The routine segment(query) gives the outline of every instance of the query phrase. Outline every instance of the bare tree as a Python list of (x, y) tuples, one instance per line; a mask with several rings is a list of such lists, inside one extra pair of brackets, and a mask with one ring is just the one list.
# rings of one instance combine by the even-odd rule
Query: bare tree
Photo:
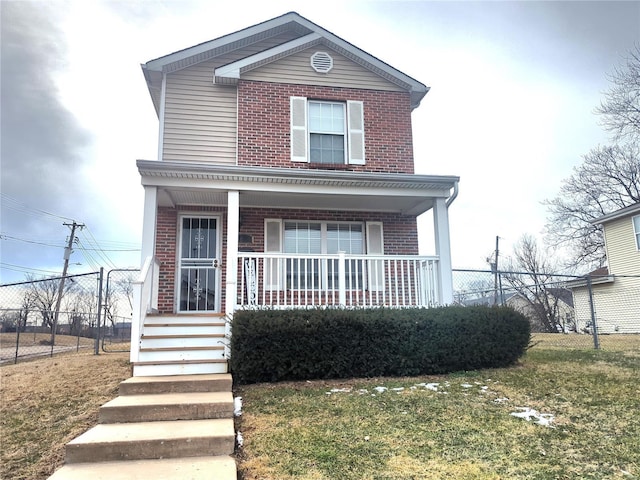
[[(53, 329), (55, 314), (55, 308), (57, 301), (59, 283), (59, 279), (53, 278), (37, 280), (32, 276), (27, 276), (28, 281), (31, 282), (30, 292), (33, 308), (39, 311), (41, 316), (42, 325)], [(73, 288), (73, 282), (68, 282), (64, 287), (63, 296)]]
[(614, 134), (614, 144), (609, 146), (597, 146), (584, 156), (581, 165), (575, 168), (571, 176), (563, 181), (559, 194), (554, 198), (544, 202), (550, 213), (546, 229), (546, 239), (550, 245), (570, 247), (571, 253), (571, 265), (587, 267), (602, 266), (605, 259), (604, 241), (601, 226), (589, 223), (597, 218), (640, 201), (640, 47), (629, 53), (624, 66), (616, 68), (610, 78), (613, 85), (605, 94), (605, 98), (596, 112), (602, 116), (602, 125)]
[(633, 143), (621, 146), (597, 147), (584, 157), (583, 163), (575, 169), (572, 175), (563, 181), (559, 195), (545, 202), (551, 215), (546, 230), (549, 243), (555, 246), (567, 246), (571, 248), (573, 265), (588, 264), (602, 266), (605, 257), (604, 242), (601, 226), (589, 222), (615, 210), (640, 202), (640, 151)]
[(612, 87), (604, 94), (605, 98), (595, 112), (602, 116), (602, 124), (606, 129), (614, 134), (616, 140), (626, 139), (636, 141), (640, 132), (640, 46), (638, 45), (626, 56), (624, 67), (616, 67), (609, 77)]
[(558, 332), (558, 327), (562, 324), (560, 307), (561, 289), (553, 273), (557, 267), (551, 258), (541, 249), (533, 236), (525, 234), (515, 244), (513, 257), (507, 263), (509, 272), (502, 275), (503, 280), (511, 290), (515, 291), (524, 304), (523, 313), (532, 320), (532, 329), (545, 332)]

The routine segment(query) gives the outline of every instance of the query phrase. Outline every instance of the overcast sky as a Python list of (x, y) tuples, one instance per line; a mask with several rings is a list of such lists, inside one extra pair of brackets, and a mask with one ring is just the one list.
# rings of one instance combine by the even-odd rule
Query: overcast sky
[[(62, 224), (76, 221), (89, 227), (79, 233), (80, 242), (71, 258), (70, 274), (105, 268), (138, 266), (142, 211), (142, 191), (134, 160), (156, 159), (158, 123), (139, 65), (145, 61), (221, 36), (293, 10), (432, 88), (413, 116), (416, 173), (461, 176), (460, 193), (450, 209), (453, 265), (458, 268), (488, 268), (485, 260), (493, 251), (497, 234), (505, 255), (523, 232), (541, 236), (547, 212), (540, 202), (557, 194), (561, 183), (592, 147), (609, 142), (593, 113), (608, 85), (606, 76), (640, 40), (640, 2), (440, 2), (420, 1), (318, 2), (300, 1), (224, 2), (202, 1), (37, 1), (1, 0), (1, 135), (1, 282), (21, 281), (28, 270), (38, 275), (61, 273), (63, 248), (70, 229)], [(421, 254), (432, 254), (430, 219), (421, 219)]]

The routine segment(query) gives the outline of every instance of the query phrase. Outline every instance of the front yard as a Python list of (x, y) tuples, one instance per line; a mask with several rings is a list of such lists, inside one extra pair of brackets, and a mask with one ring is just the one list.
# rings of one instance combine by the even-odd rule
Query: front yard
[(245, 386), (235, 392), (243, 397), (244, 411), (238, 423), (245, 445), (239, 452), (240, 468), (246, 480), (273, 479), (570, 479), (639, 478), (640, 474), (640, 342), (638, 337), (620, 339), (618, 351), (570, 350), (556, 348), (551, 340), (543, 336), (540, 343), (528, 352), (520, 365), (509, 369), (463, 372), (444, 376), (337, 381), (321, 381)]

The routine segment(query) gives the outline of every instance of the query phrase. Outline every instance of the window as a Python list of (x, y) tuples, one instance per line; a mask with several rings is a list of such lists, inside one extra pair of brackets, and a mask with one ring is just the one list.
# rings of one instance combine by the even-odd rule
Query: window
[[(284, 252), (300, 254), (336, 254), (341, 251), (350, 254), (364, 254), (364, 246), (363, 225), (359, 223), (330, 223), (285, 221), (284, 226)], [(329, 289), (338, 289), (338, 260), (323, 260), (315, 259), (293, 259), (287, 260), (286, 269), (286, 280), (287, 288), (300, 289), (317, 289), (325, 286)], [(358, 260), (351, 260), (347, 263), (345, 271), (347, 286), (362, 286), (362, 262)]]
[(640, 251), (640, 215), (636, 215), (632, 219), (634, 230), (636, 244), (636, 248)]
[[(323, 254), (333, 255), (342, 251), (350, 255), (361, 255), (365, 253), (376, 255), (384, 255), (382, 222), (339, 222), (301, 221), (274, 219), (265, 219), (265, 253), (286, 253), (301, 257), (282, 261), (278, 257), (265, 260), (264, 275), (266, 289), (275, 290), (283, 288), (307, 290), (330, 289), (338, 290), (339, 281), (337, 260), (321, 258)], [(376, 259), (372, 260), (349, 259), (345, 266), (345, 284), (347, 289), (361, 289), (365, 288), (379, 290), (384, 284), (384, 266), (381, 260)]]
[(311, 163), (336, 164), (345, 164), (345, 146), (346, 142), (345, 131), (345, 105), (340, 103), (310, 101), (308, 104), (308, 117), (310, 154), (309, 159)]
[(292, 161), (317, 163), (322, 164), (352, 164), (361, 165), (365, 164), (363, 103), (359, 101), (335, 102), (330, 101), (310, 100), (304, 97), (291, 97), (291, 157)]

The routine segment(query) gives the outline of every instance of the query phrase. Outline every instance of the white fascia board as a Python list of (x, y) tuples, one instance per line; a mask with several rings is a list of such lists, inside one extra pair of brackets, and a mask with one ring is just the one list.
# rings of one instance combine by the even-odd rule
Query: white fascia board
[(640, 213), (640, 203), (636, 203), (613, 212), (590, 221), (591, 224), (597, 225), (606, 223), (610, 221), (615, 220), (627, 216), (635, 214)]
[(197, 56), (235, 42), (240, 42), (249, 37), (260, 34), (269, 30), (279, 27), (299, 18), (297, 14), (291, 12), (281, 16), (215, 39), (181, 50), (150, 61), (145, 64), (147, 69), (161, 71), (168, 65), (174, 63), (183, 61), (191, 57)]
[(137, 160), (137, 166), (141, 176), (169, 178), (221, 178), (227, 180), (241, 177), (248, 182), (252, 179), (261, 183), (297, 183), (326, 185), (333, 184), (341, 184), (349, 186), (356, 186), (364, 184), (387, 184), (398, 185), (404, 188), (447, 190), (451, 189), (460, 178), (456, 176), (426, 175), (397, 173), (349, 172), (326, 170), (304, 170), (289, 168), (246, 167), (242, 166), (216, 165), (188, 162), (144, 160)]
[(310, 34), (272, 48), (267, 50), (224, 66), (214, 69), (214, 83), (216, 83), (216, 77), (238, 79), (243, 72), (278, 59), (300, 50), (304, 49), (317, 43), (321, 40), (322, 36), (317, 33)]

